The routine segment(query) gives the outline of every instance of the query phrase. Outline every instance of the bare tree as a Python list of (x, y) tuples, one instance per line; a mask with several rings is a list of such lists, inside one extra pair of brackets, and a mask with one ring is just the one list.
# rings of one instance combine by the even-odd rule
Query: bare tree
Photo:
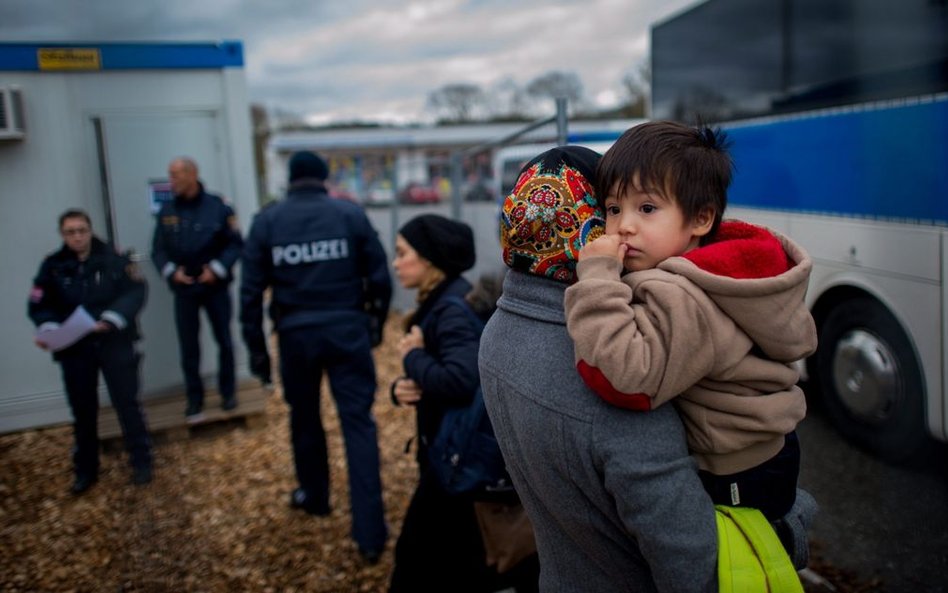
[(527, 119), (529, 115), (529, 108), (524, 89), (518, 85), (512, 77), (505, 77), (492, 84), (488, 92), (488, 100), (493, 118), (503, 120), (520, 120)]
[(619, 109), (624, 117), (644, 117), (646, 113), (646, 108), (650, 95), (651, 73), (650, 66), (647, 61), (642, 61), (635, 67), (626, 72), (622, 79), (622, 85), (626, 95), (624, 103)]
[(486, 111), (487, 97), (481, 88), (475, 84), (465, 83), (452, 83), (444, 86), (429, 93), (427, 101), (428, 106), (436, 110), (439, 114), (441, 120), (460, 123), (475, 121), (475, 116)]
[(302, 115), (294, 111), (278, 107), (269, 108), (267, 112), (269, 125), (269, 129), (273, 131), (288, 131), (309, 129), (310, 127), (305, 121)]
[(584, 90), (581, 80), (574, 72), (550, 71), (529, 82), (525, 91), (531, 96), (537, 98), (547, 98), (554, 99), (558, 97), (566, 97), (571, 108), (581, 106), (585, 103)]
[(265, 153), (270, 134), (269, 122), (266, 108), (262, 105), (254, 103), (250, 105), (252, 126), (254, 160), (256, 164), (258, 201), (265, 201), (266, 191), (267, 186), (266, 179), (267, 174)]

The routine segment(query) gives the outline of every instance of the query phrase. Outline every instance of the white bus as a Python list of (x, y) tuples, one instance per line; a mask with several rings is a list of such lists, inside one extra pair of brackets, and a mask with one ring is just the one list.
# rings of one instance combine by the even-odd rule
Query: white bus
[(652, 118), (720, 123), (730, 136), (736, 169), (727, 215), (765, 224), (791, 236), (808, 250), (815, 264), (807, 298), (820, 332), (818, 351), (807, 362), (811, 395), (819, 395), (834, 426), (853, 442), (889, 461), (911, 460), (931, 439), (948, 440), (948, 406), (946, 402), (948, 343), (948, 105), (948, 9), (945, 2), (870, 0), (709, 0), (652, 27)]

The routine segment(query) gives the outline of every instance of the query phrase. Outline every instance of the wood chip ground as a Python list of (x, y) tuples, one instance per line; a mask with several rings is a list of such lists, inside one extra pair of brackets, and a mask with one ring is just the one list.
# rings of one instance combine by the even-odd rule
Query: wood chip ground
[[(379, 386), (373, 411), (378, 424), (385, 508), (391, 536), (382, 560), (373, 567), (362, 562), (349, 535), (351, 527), (344, 450), (336, 412), (325, 382), (321, 402), (330, 455), (333, 512), (321, 519), (288, 508), (289, 493), (296, 486), (289, 440), (287, 408), (278, 389), (266, 399), (266, 424), (259, 428), (237, 422), (213, 424), (191, 431), (188, 440), (156, 441), (154, 482), (144, 487), (132, 486), (124, 452), (118, 447), (105, 447), (99, 483), (81, 497), (69, 495), (71, 427), (61, 426), (0, 436), (0, 591), (14, 593), (214, 593), (237, 592), (282, 593), (371, 593), (385, 591), (392, 566), (392, 551), (417, 475), (413, 454), (404, 454), (405, 444), (414, 432), (414, 410), (391, 405), (387, 386), (402, 371), (395, 347), (401, 319), (394, 315), (387, 327), (385, 343), (375, 350)], [(875, 586), (821, 564), (817, 549), (813, 561), (841, 593), (874, 591)], [(808, 584), (808, 593), (828, 590)]]

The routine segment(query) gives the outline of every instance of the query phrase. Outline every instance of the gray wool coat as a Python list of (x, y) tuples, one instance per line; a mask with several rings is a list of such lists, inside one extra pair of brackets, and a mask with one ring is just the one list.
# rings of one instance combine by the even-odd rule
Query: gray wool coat
[(502, 297), (482, 336), (479, 357), (481, 382), (487, 409), (515, 485), (534, 526), (541, 568), (540, 589), (543, 593), (680, 592), (717, 591), (717, 547), (714, 509), (698, 478), (694, 462), (688, 453), (682, 423), (671, 405), (644, 414), (611, 406), (587, 389), (574, 367), (574, 349), (566, 329), (563, 307), (565, 284), (511, 270), (505, 278)]

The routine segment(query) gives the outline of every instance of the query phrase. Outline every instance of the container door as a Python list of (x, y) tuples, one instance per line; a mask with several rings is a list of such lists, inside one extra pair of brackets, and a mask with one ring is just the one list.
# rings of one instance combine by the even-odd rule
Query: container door
[[(148, 300), (139, 321), (143, 338), (138, 348), (144, 353), (142, 368), (142, 395), (147, 398), (150, 394), (163, 393), (183, 386), (174, 321), (172, 294), (150, 260), (151, 242), (155, 226), (153, 203), (156, 193), (153, 189), (167, 181), (167, 165), (176, 156), (189, 156), (198, 162), (200, 178), (209, 191), (219, 193), (222, 183), (224, 166), (219, 144), (220, 130), (216, 114), (212, 110), (150, 114), (109, 114), (92, 118), (99, 147), (104, 206), (113, 240), (121, 251), (133, 249), (140, 258), (139, 265), (148, 282)], [(216, 346), (205, 318), (202, 329), (202, 370), (204, 374), (215, 374), (217, 363)], [(208, 388), (213, 388), (217, 382), (206, 381)]]

